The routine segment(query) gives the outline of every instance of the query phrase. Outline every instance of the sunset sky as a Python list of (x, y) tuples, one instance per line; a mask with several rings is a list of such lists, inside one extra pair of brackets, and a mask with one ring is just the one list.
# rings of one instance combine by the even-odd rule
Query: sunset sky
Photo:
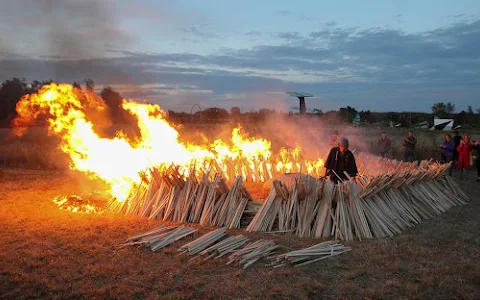
[(354, 1), (167, 1), (99, 0), (95, 1), (19, 0), (3, 1), (0, 13), (0, 81), (16, 77), (72, 83), (87, 78), (93, 79), (98, 89), (108, 84), (126, 97), (158, 103), (164, 109), (189, 111), (193, 104), (199, 104), (202, 108), (239, 106), (243, 111), (262, 108), (277, 108), (285, 111), (295, 110), (297, 100), (284, 94), (286, 90), (304, 91), (318, 96), (307, 100), (307, 108), (327, 111), (349, 105), (359, 110), (386, 111), (430, 111), (434, 102), (453, 102), (457, 111), (465, 110), (469, 104), (475, 109), (480, 108), (480, 1), (449, 1)]

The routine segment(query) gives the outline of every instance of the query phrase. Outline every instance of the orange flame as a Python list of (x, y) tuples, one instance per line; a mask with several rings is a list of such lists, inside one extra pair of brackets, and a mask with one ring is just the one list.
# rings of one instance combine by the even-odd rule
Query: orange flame
[[(274, 156), (271, 151), (271, 142), (265, 139), (250, 138), (241, 132), (242, 127), (234, 128), (231, 140), (227, 143), (221, 140), (217, 140), (207, 146), (190, 145), (179, 142), (178, 133), (164, 118), (165, 114), (157, 105), (141, 104), (131, 101), (123, 101), (122, 106), (137, 118), (140, 131), (140, 138), (132, 143), (123, 132), (118, 132), (114, 138), (103, 138), (95, 132), (95, 124), (90, 115), (106, 111), (106, 106), (102, 99), (92, 92), (83, 92), (69, 85), (53, 83), (42, 87), (38, 93), (24, 96), (17, 105), (18, 118), (14, 122), (19, 125), (31, 122), (41, 115), (47, 115), (49, 132), (61, 138), (60, 149), (71, 157), (70, 169), (81, 171), (101, 179), (108, 183), (111, 188), (111, 194), (119, 200), (126, 199), (133, 187), (141, 181), (140, 173), (154, 166), (161, 166), (172, 163), (179, 166), (185, 172), (194, 164), (206, 169), (211, 168), (212, 164), (216, 166), (215, 171), (220, 172), (228, 179), (232, 179), (236, 175), (242, 175), (249, 181), (265, 181), (279, 172), (307, 172), (319, 176), (319, 171), (323, 166), (323, 160), (311, 161), (302, 160), (300, 147), (289, 151), (283, 148), (279, 154)], [(22, 135), (23, 127), (17, 127), (18, 133)]]

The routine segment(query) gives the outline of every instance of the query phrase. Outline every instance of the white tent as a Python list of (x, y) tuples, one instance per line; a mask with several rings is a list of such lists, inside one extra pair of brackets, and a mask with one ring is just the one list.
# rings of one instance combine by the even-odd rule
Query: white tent
[(454, 120), (452, 119), (443, 119), (435, 118), (434, 121), (434, 126), (429, 129), (434, 130), (451, 131), (453, 130)]

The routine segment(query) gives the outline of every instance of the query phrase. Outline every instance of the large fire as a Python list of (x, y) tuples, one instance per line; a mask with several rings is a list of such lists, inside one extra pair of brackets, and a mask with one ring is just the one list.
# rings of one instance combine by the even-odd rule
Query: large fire
[[(301, 149), (281, 149), (279, 153), (274, 155), (271, 149), (271, 142), (265, 139), (250, 138), (242, 132), (241, 127), (234, 128), (230, 141), (217, 140), (202, 146), (179, 142), (179, 133), (165, 120), (165, 113), (156, 105), (138, 103), (124, 100), (122, 107), (136, 117), (140, 131), (140, 137), (133, 141), (120, 131), (112, 138), (101, 137), (95, 130), (95, 116), (100, 115), (107, 108), (101, 98), (92, 92), (81, 91), (67, 84), (58, 84), (53, 83), (42, 87), (38, 93), (24, 96), (17, 105), (18, 118), (15, 120), (17, 125), (30, 123), (41, 116), (47, 117), (49, 133), (61, 137), (60, 149), (71, 157), (70, 168), (83, 172), (107, 182), (111, 189), (110, 193), (119, 200), (126, 199), (133, 187), (141, 182), (141, 176), (151, 167), (165, 167), (172, 164), (179, 167), (180, 172), (187, 173), (193, 166), (197, 170), (205, 172), (218, 172), (228, 179), (232, 179), (237, 175), (241, 175), (248, 181), (266, 181), (277, 173), (294, 172), (303, 172), (319, 177), (323, 169), (323, 160), (309, 161), (302, 158)], [(22, 134), (25, 127), (17, 127), (18, 133)]]

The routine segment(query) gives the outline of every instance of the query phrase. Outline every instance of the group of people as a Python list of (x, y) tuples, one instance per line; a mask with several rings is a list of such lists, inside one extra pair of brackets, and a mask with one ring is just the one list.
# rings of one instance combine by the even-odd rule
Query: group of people
[[(466, 180), (467, 171), (471, 164), (470, 159), (473, 151), (476, 151), (475, 163), (477, 171), (477, 181), (480, 181), (480, 146), (478, 141), (470, 141), (469, 135), (460, 136), (458, 131), (454, 131), (453, 136), (446, 134), (444, 142), (440, 145), (441, 153), (441, 162), (446, 163), (451, 163), (448, 173), (451, 177), (454, 166), (461, 170), (460, 179)], [(348, 149), (349, 145), (348, 139), (339, 137), (338, 131), (334, 131), (330, 138), (329, 143), (331, 149), (325, 163), (326, 173), (332, 181), (337, 182), (340, 180), (347, 180), (351, 177), (356, 177), (358, 173), (353, 153)], [(408, 135), (402, 142), (404, 149), (404, 161), (415, 162), (415, 149), (417, 141), (413, 131), (409, 131)], [(392, 149), (392, 143), (384, 130), (378, 142), (378, 154), (384, 158), (388, 158)]]
[[(448, 173), (451, 177), (454, 166), (461, 170), (460, 179), (466, 180), (467, 171), (471, 164), (470, 159), (472, 155), (472, 151), (476, 151), (475, 162), (477, 173), (477, 181), (480, 181), (480, 146), (478, 145), (478, 141), (470, 141), (469, 135), (460, 136), (458, 131), (453, 131), (453, 138), (450, 134), (446, 134), (444, 142), (440, 145), (441, 155), (440, 161), (443, 163), (451, 163)], [(417, 143), (417, 140), (412, 131), (409, 131), (408, 136), (403, 140), (402, 144), (404, 147), (404, 161), (412, 162), (415, 161), (415, 147)], [(386, 136), (386, 132), (382, 132), (382, 135), (378, 142), (379, 155), (383, 157), (388, 157), (391, 150), (391, 140)]]
[(460, 171), (461, 169), (460, 179), (466, 180), (467, 171), (472, 164), (471, 160), (472, 152), (475, 151), (475, 159), (473, 164), (475, 164), (477, 172), (477, 181), (480, 181), (480, 146), (477, 141), (470, 141), (470, 137), (466, 134), (462, 137), (460, 136), (458, 131), (454, 131), (453, 136), (446, 134), (444, 142), (440, 145), (441, 153), (441, 161), (445, 163), (453, 162), (449, 170), (449, 175), (452, 175), (452, 170), (455, 163), (457, 167)]

